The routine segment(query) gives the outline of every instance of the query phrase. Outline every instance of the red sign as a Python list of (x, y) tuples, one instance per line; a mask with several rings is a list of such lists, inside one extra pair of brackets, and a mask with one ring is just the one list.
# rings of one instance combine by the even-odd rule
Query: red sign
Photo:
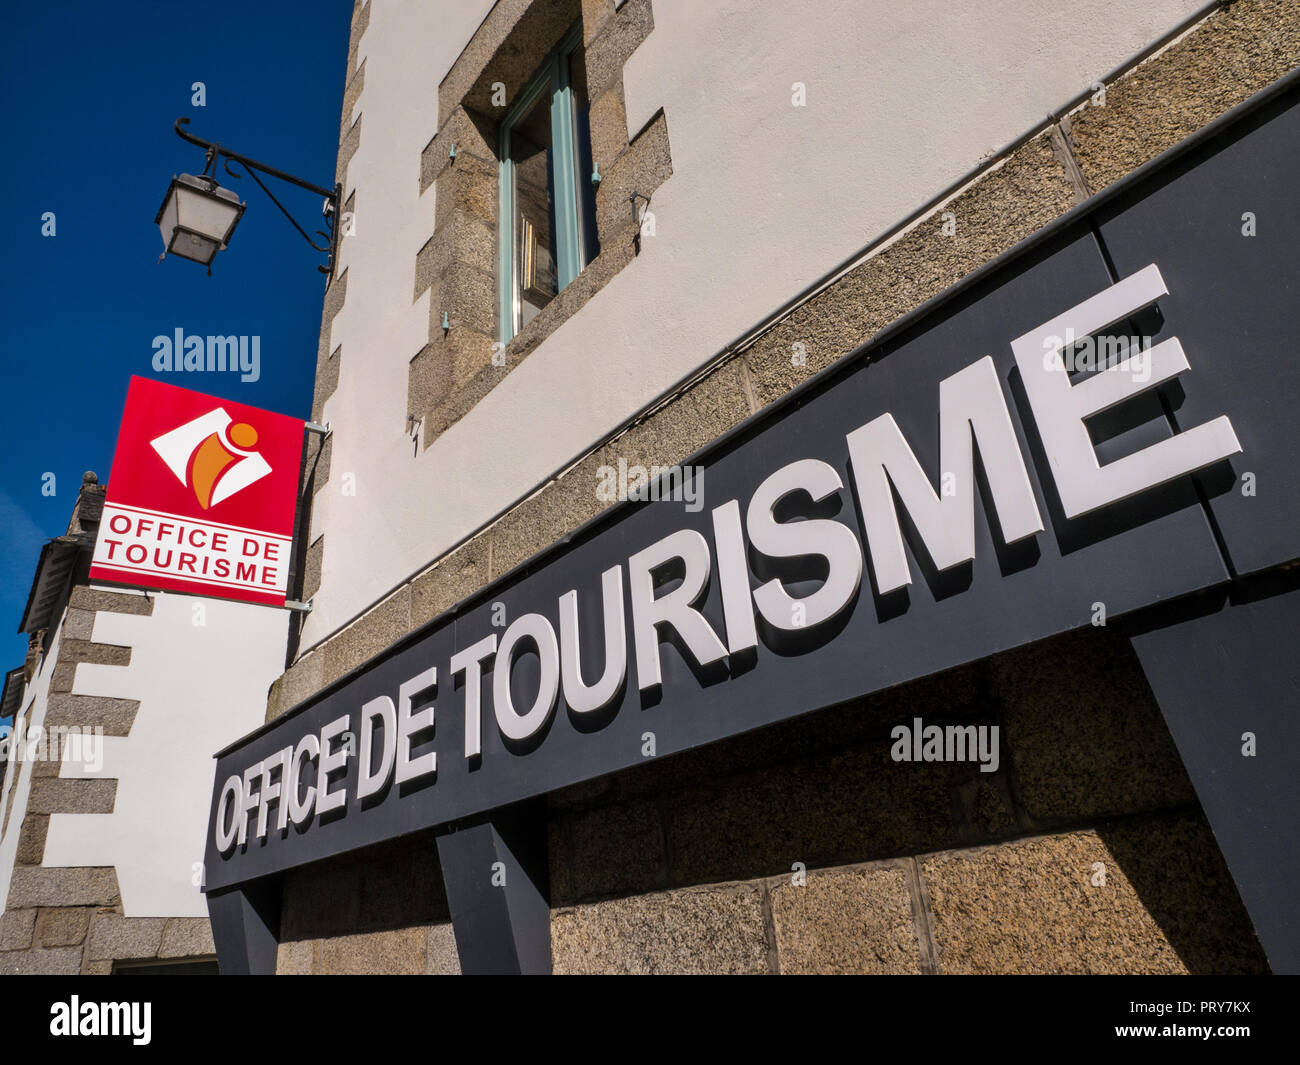
[(304, 421), (144, 378), (131, 378), (90, 573), (91, 578), (282, 606), (286, 597), (303, 439)]

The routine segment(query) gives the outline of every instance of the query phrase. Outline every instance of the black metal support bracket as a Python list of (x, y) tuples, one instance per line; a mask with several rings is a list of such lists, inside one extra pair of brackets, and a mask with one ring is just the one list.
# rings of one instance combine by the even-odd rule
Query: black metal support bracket
[(220, 970), (223, 975), (275, 975), (280, 927), (281, 886), (279, 877), (271, 877), (207, 895), (207, 904)]
[[(205, 168), (200, 176), (215, 185), (215, 170), (217, 159), (221, 160), (225, 173), (237, 179), (243, 176), (230, 168), (232, 162), (239, 165), (260, 187), (313, 249), (327, 255), (327, 264), (317, 268), (332, 279), (337, 255), (340, 228), (339, 224), (342, 198), (342, 185), (338, 182), (331, 188), (320, 186), (226, 148), (218, 143), (205, 140), (194, 135), (184, 128), (191, 120), (187, 117), (179, 117), (174, 124), (175, 131), (184, 141), (205, 149)], [(314, 231), (321, 240), (320, 244), (302, 227), (262, 180), (259, 173), (296, 186), (321, 196), (325, 199), (322, 211), (327, 229)]]
[(1134, 619), (1130, 639), (1274, 973), (1300, 973), (1300, 923), (1295, 916), (1295, 885), (1300, 879), (1300, 851), (1293, 843), (1300, 814), (1300, 784), (1293, 759), (1300, 746), (1300, 715), (1296, 714), (1295, 695), (1300, 685), (1300, 659), (1278, 652), (1278, 641), (1300, 629), (1300, 582), (1293, 575), (1268, 575), (1253, 581), (1236, 581), (1228, 590), (1178, 602)]
[(551, 968), (550, 911), (548, 896), (546, 809), (544, 801), (521, 803), (459, 825), (436, 840), (462, 973), (469, 974), (550, 974)]

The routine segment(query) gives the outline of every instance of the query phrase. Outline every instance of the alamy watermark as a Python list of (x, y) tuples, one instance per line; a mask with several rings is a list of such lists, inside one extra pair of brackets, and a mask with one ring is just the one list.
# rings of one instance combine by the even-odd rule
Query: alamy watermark
[(152, 367), (158, 373), (185, 372), (239, 372), (241, 382), (252, 383), (260, 379), (260, 336), (211, 336), (186, 335), (181, 327), (177, 327), (172, 336), (160, 335), (153, 339)]
[(628, 465), (626, 459), (618, 458), (617, 466), (603, 465), (597, 469), (597, 497), (601, 502), (632, 501), (669, 501), (682, 502), (687, 512), (698, 512), (703, 508), (704, 469), (700, 466), (654, 466)]
[(103, 769), (103, 729), (99, 726), (89, 727), (53, 725), (47, 728), (37, 725), (29, 726), (21, 719), (16, 726), (0, 725), (0, 760), (20, 762), (57, 761), (79, 763), (87, 772), (96, 773)]
[(973, 725), (925, 725), (919, 717), (913, 719), (912, 725), (897, 725), (891, 731), (891, 758), (896, 762), (979, 762), (981, 772), (992, 773), (997, 771), (1000, 763), (999, 744), (999, 726)]
[(66, 1001), (57, 1001), (51, 1004), (49, 1029), (51, 1036), (72, 1036), (76, 1037), (95, 1036), (130, 1037), (134, 1045), (148, 1045), (151, 1041), (151, 1002), (120, 1001), (114, 1002), (83, 1001), (75, 994)]
[(1064, 368), (1067, 373), (1106, 371), (1122, 371), (1131, 373), (1135, 382), (1144, 383), (1151, 379), (1150, 337), (1115, 335), (1076, 337), (1072, 328), (1067, 327), (1064, 337), (1048, 336), (1043, 339), (1044, 353), (1044, 368), (1050, 371)]

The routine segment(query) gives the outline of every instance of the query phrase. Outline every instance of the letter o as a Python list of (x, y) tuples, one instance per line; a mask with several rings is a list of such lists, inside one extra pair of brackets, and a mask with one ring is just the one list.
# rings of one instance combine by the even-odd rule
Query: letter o
[[(128, 532), (131, 528), (131, 520), (127, 515), (121, 514), (114, 514), (110, 519), (109, 525), (111, 530), (119, 535)], [(119, 522), (124, 523), (119, 526)]]
[[(497, 650), (493, 681), (494, 711), (499, 729), (506, 738), (518, 741), (525, 740), (540, 730), (554, 711), (558, 693), (560, 670), (557, 638), (549, 621), (543, 615), (533, 613), (520, 616), (506, 629)], [(531, 708), (523, 715), (517, 714), (512, 701), (510, 685), (514, 655), (518, 642), (530, 637), (537, 645), (541, 665), (538, 694)]]
[[(242, 779), (240, 775), (232, 775), (224, 782), (218, 805), (215, 826), (215, 841), (218, 852), (224, 854), (229, 851), (235, 842), (240, 821), (240, 812), (239, 805), (242, 793)], [(230, 798), (234, 799), (234, 812), (230, 813)], [(228, 813), (230, 824), (229, 831), (225, 829)]]

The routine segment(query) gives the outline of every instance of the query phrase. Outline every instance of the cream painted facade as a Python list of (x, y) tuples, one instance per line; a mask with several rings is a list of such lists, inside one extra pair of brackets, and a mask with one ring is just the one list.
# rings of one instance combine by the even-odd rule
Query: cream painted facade
[(334, 434), (330, 478), (315, 500), (310, 539), (325, 535), (320, 586), (303, 630), (303, 652), (328, 638), (556, 472), (838, 263), (888, 231), (944, 188), (1204, 6), (1196, 0), (1162, 0), (1136, 5), (1116, 0), (898, 4), (841, 0), (818, 5), (816, 19), (796, 5), (654, 1), (653, 28), (622, 71), (628, 130), (633, 136), (662, 108), (671, 138), (673, 175), (653, 195), (654, 235), (643, 238), (640, 254), (429, 447), (413, 446), (406, 427), (408, 363), (427, 341), (431, 293), (410, 300), (413, 261), (434, 227), (436, 188), (419, 193), (419, 155), (446, 119), (438, 111), (438, 86), (491, 7), (491, 3), (421, 3), (372, 0), (356, 58), (366, 74), (350, 115), (364, 115), (361, 140), (342, 177), (345, 199), (356, 191), (355, 233), (342, 241), (339, 269), (348, 271), (346, 298), (329, 331), (328, 350), (343, 349), (338, 386), (322, 410)]
[[(9, 894), (22, 827), (31, 791), (34, 762), (10, 756), (6, 762), (0, 799), (0, 822), (3, 826), (0, 836), (0, 916), (4, 912)], [(28, 731), (44, 728), (49, 699), (49, 687), (58, 653), (60, 636), (56, 631), (47, 654), (41, 661), (35, 675), (27, 686), (19, 713), (15, 715), (15, 721), (24, 720)]]
[[(202, 841), (207, 821), (212, 752), (260, 725), (259, 705), (269, 684), (282, 670), (288, 615), (272, 608), (152, 591), (153, 611), (149, 616), (96, 611), (92, 642), (130, 649), (130, 664), (76, 663), (71, 695), (139, 702), (128, 736), (103, 735), (95, 767), (63, 751), (58, 779), (117, 781), (112, 813), (52, 812), (42, 863), (44, 867), (111, 867), (116, 869), (125, 917), (207, 917), (200, 886)], [(28, 805), (35, 761), (11, 757), (5, 769), (3, 800), (14, 799), (0, 846), (0, 916), (6, 908), (18, 839)], [(50, 681), (59, 653), (58, 633), (25, 695), (22, 712), (29, 744), (37, 744), (48, 715)], [(93, 590), (136, 597), (146, 594), (98, 585)]]
[(288, 611), (243, 603), (90, 583), (87, 576), (106, 489), (87, 474), (67, 534), (50, 543), (40, 557), (22, 630), (33, 634), (27, 664), (8, 678), (23, 691), (14, 702), (14, 727), (6, 742), (0, 809), (0, 973), (108, 973), (121, 963), (190, 964), (214, 954), (204, 895), (202, 859), (214, 752), (260, 724), (268, 686), (284, 670)]
[(117, 779), (116, 799), (112, 813), (53, 813), (43, 859), (47, 867), (108, 866), (116, 867), (125, 917), (207, 917), (207, 908), (201, 892), (201, 841), (207, 825), (211, 754), (261, 723), (258, 707), (270, 683), (283, 668), (287, 613), (268, 607), (154, 591), (151, 616), (97, 612), (92, 641), (131, 649), (130, 665), (78, 664), (72, 694), (139, 701), (129, 736), (104, 738), (102, 766), (96, 774), (65, 757), (61, 777)]

